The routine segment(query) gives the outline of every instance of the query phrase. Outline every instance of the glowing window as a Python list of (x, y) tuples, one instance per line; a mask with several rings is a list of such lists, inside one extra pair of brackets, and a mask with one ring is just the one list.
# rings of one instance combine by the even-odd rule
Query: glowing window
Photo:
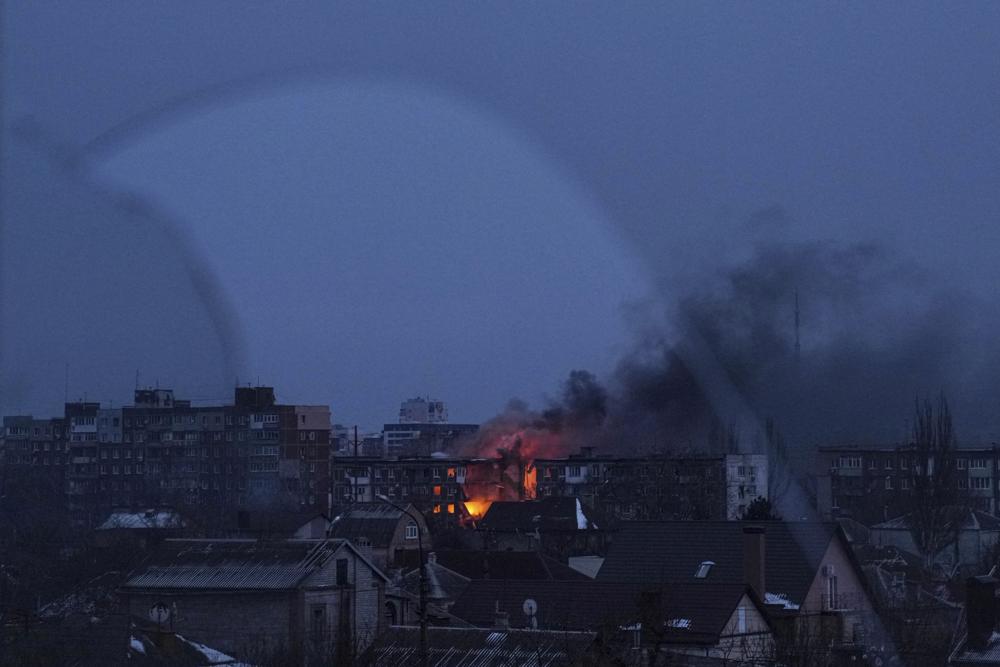
[(442, 491), (442, 487), (439, 485), (437, 485), (433, 487), (433, 494), (436, 496), (440, 496)]
[(439, 504), (435, 504), (433, 508), (433, 513), (438, 514), (436, 513), (441, 513), (441, 505)]
[(451, 503), (447, 505), (447, 511), (450, 515), (455, 513), (455, 504)]

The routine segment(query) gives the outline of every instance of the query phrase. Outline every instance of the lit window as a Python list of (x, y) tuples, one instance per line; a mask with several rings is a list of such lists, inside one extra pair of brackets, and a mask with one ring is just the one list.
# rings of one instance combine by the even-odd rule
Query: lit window
[(437, 514), (441, 513), (441, 509), (442, 509), (440, 504), (435, 504), (433, 508), (433, 513)]
[(455, 513), (455, 506), (453, 503), (449, 503), (447, 507), (447, 511), (450, 515)]
[(405, 539), (410, 540), (417, 539), (418, 535), (416, 522), (411, 522), (406, 526), (405, 533)]

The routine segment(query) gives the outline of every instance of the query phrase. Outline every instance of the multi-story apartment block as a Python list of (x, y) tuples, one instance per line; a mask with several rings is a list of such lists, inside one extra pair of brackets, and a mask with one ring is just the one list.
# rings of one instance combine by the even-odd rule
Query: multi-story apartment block
[(402, 402), (399, 414), (399, 423), (448, 423), (448, 412), (445, 403), (439, 400), (419, 397)]
[(4, 465), (21, 468), (39, 469), (50, 473), (57, 477), (61, 477), (68, 459), (67, 444), (68, 433), (65, 422), (62, 418), (50, 419), (36, 419), (29, 415), (3, 417), (3, 430), (0, 436), (0, 451)]
[(408, 456), (426, 457), (439, 452), (454, 451), (458, 443), (464, 438), (470, 437), (478, 431), (479, 426), (475, 424), (454, 424), (438, 422), (428, 423), (409, 423), (385, 424), (383, 428), (384, 455), (397, 457)]
[(580, 454), (560, 459), (537, 459), (534, 463), (536, 469), (538, 496), (571, 496), (579, 498), (608, 517), (620, 519), (738, 519), (754, 498), (768, 498), (768, 458), (761, 454), (735, 454), (713, 457), (655, 455), (640, 457), (595, 456), (591, 448), (584, 448)]
[(575, 496), (607, 517), (620, 519), (673, 518), (736, 519), (755, 498), (768, 496), (768, 467), (766, 455), (742, 454), (714, 457), (627, 457), (595, 456), (591, 450), (566, 458), (518, 462), (498, 459), (435, 457), (398, 458), (334, 456), (332, 467), (334, 505), (375, 501), (381, 495), (396, 503), (411, 503), (422, 511), (448, 518), (480, 517), (494, 500), (514, 501), (547, 496)]
[(186, 506), (227, 513), (231, 507), (261, 507), (288, 506), (326, 511), (329, 504), (330, 411), (326, 406), (282, 405), (276, 402), (272, 387), (236, 388), (233, 405), (193, 406), (189, 400), (175, 399), (172, 389), (137, 389), (133, 405), (109, 409), (92, 402), (66, 403), (64, 419), (36, 420), (29, 417), (4, 418), (4, 465), (61, 465), (69, 507), (76, 512), (97, 515), (113, 507)]
[[(918, 461), (914, 445), (890, 446), (828, 446), (818, 448), (816, 460), (816, 502), (821, 515), (826, 519), (847, 516), (867, 524), (882, 522), (910, 511), (913, 476), (918, 466), (927, 464)], [(955, 483), (958, 498), (976, 509), (995, 514), (1000, 506), (1000, 448), (992, 445), (987, 447), (963, 448), (955, 450)]]
[(466, 503), (473, 500), (517, 499), (506, 487), (515, 488), (519, 484), (516, 480), (504, 478), (505, 472), (499, 469), (500, 464), (492, 460), (434, 457), (392, 459), (380, 457), (338, 457), (333, 458), (332, 469), (334, 505), (338, 507), (356, 503), (378, 502), (379, 496), (384, 496), (396, 504), (412, 504), (421, 511), (456, 520), (471, 513)]

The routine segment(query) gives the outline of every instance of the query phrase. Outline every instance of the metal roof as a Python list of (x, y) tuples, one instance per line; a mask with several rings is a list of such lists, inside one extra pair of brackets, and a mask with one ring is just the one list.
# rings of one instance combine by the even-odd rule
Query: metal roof
[(287, 590), (296, 588), (302, 580), (323, 566), (326, 562), (347, 541), (341, 540), (289, 540), (278, 542), (267, 542), (252, 540), (168, 540), (147, 565), (131, 575), (125, 583), (125, 589)]

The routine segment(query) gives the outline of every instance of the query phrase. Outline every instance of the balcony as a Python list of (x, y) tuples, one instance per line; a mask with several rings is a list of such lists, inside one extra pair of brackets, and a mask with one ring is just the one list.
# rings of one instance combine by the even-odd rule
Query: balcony
[(859, 592), (845, 592), (831, 596), (825, 593), (821, 597), (822, 610), (829, 612), (847, 612), (860, 610), (864, 608), (865, 596)]

